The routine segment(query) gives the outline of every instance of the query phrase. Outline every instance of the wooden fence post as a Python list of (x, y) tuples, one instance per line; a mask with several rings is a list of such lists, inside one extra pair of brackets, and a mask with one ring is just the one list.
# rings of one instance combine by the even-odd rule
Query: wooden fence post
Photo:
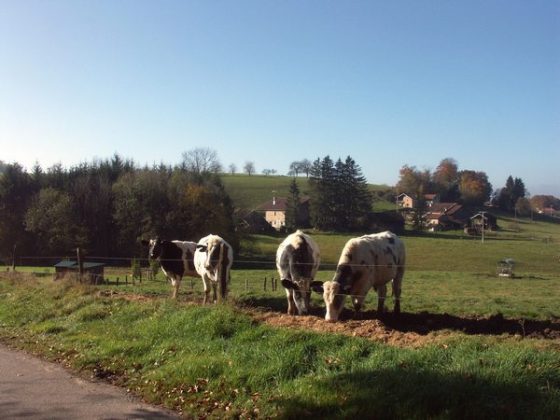
[(267, 291), (267, 278), (265, 275), (264, 280), (264, 291)]
[(16, 269), (16, 252), (17, 244), (14, 244), (13, 248), (12, 261), (12, 271), (15, 271)]
[(81, 249), (78, 247), (76, 250), (77, 254), (78, 268), (78, 276), (80, 284), (82, 282), (83, 274), (83, 261)]

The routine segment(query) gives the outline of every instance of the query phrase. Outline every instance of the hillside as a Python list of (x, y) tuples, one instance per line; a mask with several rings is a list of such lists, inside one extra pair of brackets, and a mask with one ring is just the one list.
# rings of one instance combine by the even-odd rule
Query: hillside
[[(222, 179), (226, 190), (232, 199), (236, 208), (253, 209), (259, 205), (271, 199), (273, 195), (280, 197), (286, 197), (289, 193), (289, 189), (292, 178), (291, 176), (276, 176), (254, 175), (250, 176), (242, 174), (227, 175), (223, 174)], [(298, 177), (297, 182), (301, 195), (309, 194), (308, 179), (304, 177)], [(374, 208), (382, 210), (395, 208), (393, 204), (383, 200), (376, 200)], [(390, 189), (390, 186), (370, 184), (369, 187), (372, 192)]]

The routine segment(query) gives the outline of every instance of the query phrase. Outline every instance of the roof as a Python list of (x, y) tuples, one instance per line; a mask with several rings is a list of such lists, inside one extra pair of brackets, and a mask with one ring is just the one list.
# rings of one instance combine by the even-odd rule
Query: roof
[[(288, 199), (285, 197), (273, 197), (272, 199), (258, 206), (256, 210), (263, 211), (286, 211)], [(300, 204), (303, 204), (309, 201), (309, 197), (300, 198)]]
[[(78, 269), (78, 262), (73, 260), (63, 260), (53, 266), (59, 268), (73, 268)], [(102, 266), (106, 266), (105, 265), (104, 263), (90, 262), (84, 262), (83, 264), (83, 268), (85, 269), (89, 269)]]
[(451, 215), (458, 211), (463, 207), (461, 204), (456, 203), (452, 202), (454, 203), (434, 203), (430, 208), (429, 214), (444, 214)]

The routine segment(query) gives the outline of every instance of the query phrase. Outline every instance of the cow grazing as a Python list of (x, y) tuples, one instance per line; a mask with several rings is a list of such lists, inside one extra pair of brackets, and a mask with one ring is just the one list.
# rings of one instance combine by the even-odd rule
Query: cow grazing
[(311, 291), (310, 287), (314, 279), (320, 263), (320, 257), (319, 248), (314, 240), (308, 235), (299, 230), (288, 236), (279, 246), (276, 256), (276, 263), (281, 282), (286, 292), (288, 303), (288, 314), (295, 315), (296, 311), (301, 315), (306, 315), (309, 311), (309, 304)]
[(172, 297), (176, 300), (178, 293), (180, 283), (183, 276), (199, 277), (195, 269), (194, 260), (194, 256), (197, 244), (195, 242), (181, 241), (175, 240), (169, 241), (156, 238), (148, 241), (143, 239), (141, 244), (149, 246), (149, 258), (159, 260), (161, 268), (167, 278), (171, 281), (173, 288), (173, 293)]
[(231, 246), (223, 239), (219, 236), (211, 234), (201, 239), (196, 246), (196, 250), (194, 256), (194, 263), (197, 273), (203, 278), (205, 296), (203, 302), (207, 304), (211, 286), (213, 293), (213, 301), (217, 302), (217, 294), (216, 289), (219, 285), (221, 299), (225, 300), (230, 279), (230, 271), (233, 260), (233, 251)]
[(405, 257), (405, 248), (403, 242), (393, 233), (387, 231), (381, 233), (369, 235), (351, 239), (347, 242), (341, 254), (333, 280), (313, 287), (314, 291), (322, 293), (326, 307), (325, 320), (330, 321), (337, 321), (343, 308), (346, 296), (350, 295), (357, 315), (362, 307), (366, 295), (372, 286), (378, 293), (378, 305), (377, 310), (379, 314), (383, 313), (387, 288), (386, 284), (392, 280), (392, 285), (394, 301), (394, 314), (400, 313), (400, 306), (401, 286), (404, 273)]

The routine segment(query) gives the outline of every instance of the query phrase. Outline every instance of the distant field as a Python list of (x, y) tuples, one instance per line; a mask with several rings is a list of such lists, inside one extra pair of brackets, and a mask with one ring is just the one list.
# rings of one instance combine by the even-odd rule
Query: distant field
[[(407, 249), (407, 271), (450, 271), (489, 274), (494, 274), (499, 260), (512, 257), (516, 263), (514, 272), (525, 276), (538, 275), (542, 273), (560, 274), (560, 224), (541, 222), (532, 222), (526, 219), (513, 220), (501, 217), (498, 222), (504, 228), (497, 232), (486, 235), (484, 242), (480, 238), (465, 236), (462, 231), (446, 232), (421, 235), (406, 233), (402, 236)], [(244, 260), (273, 261), (276, 248), (283, 238), (260, 235), (253, 235), (243, 241), (244, 254), (238, 257)], [(323, 267), (330, 267), (337, 262), (341, 251), (346, 241), (354, 235), (348, 234), (333, 234), (309, 231), (320, 246)], [(510, 227), (515, 222), (515, 230)]]
[[(275, 195), (279, 197), (287, 197), (289, 193), (290, 184), (293, 178), (290, 176), (282, 176), (276, 175), (272, 176), (256, 175), (251, 176), (239, 174), (233, 175), (222, 175), (222, 180), (226, 190), (232, 199), (236, 208), (252, 209), (269, 200)], [(296, 179), (301, 196), (309, 194), (308, 179), (304, 176), (298, 176)], [(381, 200), (377, 200), (374, 206), (376, 210), (380, 211), (390, 209), (394, 209), (394, 204)], [(391, 187), (383, 185), (370, 185), (371, 191), (384, 190)]]

